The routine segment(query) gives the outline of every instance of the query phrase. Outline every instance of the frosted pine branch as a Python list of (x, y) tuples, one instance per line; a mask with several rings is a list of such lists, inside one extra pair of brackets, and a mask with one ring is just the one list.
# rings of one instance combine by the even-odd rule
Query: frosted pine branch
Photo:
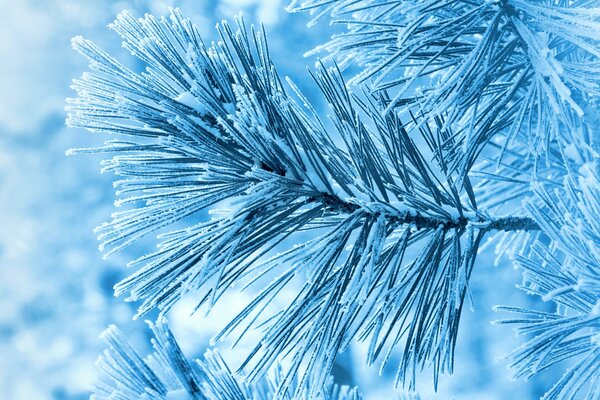
[[(253, 383), (266, 374), (277, 361), (286, 361), (276, 396), (293, 392), (293, 399), (320, 397), (336, 356), (356, 339), (368, 342), (367, 363), (387, 364), (394, 349), (403, 346), (396, 384), (415, 388), (417, 372), (431, 366), (436, 387), (440, 373), (452, 372), (459, 322), (480, 242), (489, 230), (536, 230), (540, 228), (528, 217), (495, 218), (479, 208), (469, 175), (456, 172), (452, 160), (458, 157), (457, 137), (440, 116), (430, 118), (422, 114), (382, 113), (391, 100), (384, 91), (359, 95), (349, 91), (337, 67), (318, 66), (311, 76), (329, 105), (329, 124), (323, 121), (291, 82), (284, 83), (270, 59), (265, 32), (248, 31), (241, 20), (237, 31), (225, 22), (219, 27), (220, 41), (206, 47), (193, 24), (175, 10), (168, 20), (149, 16), (139, 20), (123, 12), (111, 26), (124, 40), (124, 46), (147, 65), (143, 73), (132, 72), (88, 40), (76, 38), (72, 45), (89, 59), (91, 71), (73, 83), (79, 97), (68, 101), (69, 125), (120, 136), (102, 148), (83, 150), (113, 153), (102, 169), (117, 174), (117, 206), (129, 207), (114, 214), (112, 220), (97, 229), (106, 255), (124, 248), (149, 233), (180, 223), (186, 227), (162, 234), (158, 250), (130, 263), (137, 272), (115, 286), (115, 294), (129, 294), (129, 301), (142, 301), (138, 316), (158, 307), (164, 314), (184, 296), (194, 296), (199, 306), (211, 307), (235, 285), (260, 289), (258, 294), (218, 337), (235, 334), (240, 341), (250, 329), (260, 329), (262, 337), (240, 368)], [(305, 230), (313, 230), (317, 235), (290, 248), (289, 241)], [(197, 222), (198, 213), (218, 207), (209, 221)], [(290, 289), (297, 295), (291, 298), (280, 295)]]
[[(153, 333), (152, 344), (154, 352), (145, 358), (141, 357), (118, 328), (114, 326), (109, 327), (101, 336), (109, 346), (97, 362), (102, 374), (94, 388), (92, 399), (130, 400), (140, 398), (157, 400), (162, 399), (234, 400), (274, 400), (281, 371), (252, 384), (245, 383), (242, 376), (235, 375), (216, 350), (208, 350), (202, 359), (191, 362), (187, 360), (178, 345), (165, 320), (161, 318), (155, 323), (149, 323)], [(324, 391), (324, 400), (359, 400), (363, 398), (356, 388), (334, 385), (330, 379)], [(286, 395), (283, 399), (290, 399), (292, 395)]]

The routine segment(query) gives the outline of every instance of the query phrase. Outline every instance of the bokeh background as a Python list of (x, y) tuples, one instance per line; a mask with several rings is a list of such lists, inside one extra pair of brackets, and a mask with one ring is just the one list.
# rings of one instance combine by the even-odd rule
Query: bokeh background
[[(112, 177), (99, 174), (99, 158), (94, 156), (65, 157), (65, 151), (72, 147), (87, 147), (100, 144), (104, 138), (64, 126), (64, 98), (71, 96), (70, 81), (86, 69), (85, 60), (70, 48), (70, 38), (78, 34), (92, 39), (111, 52), (130, 59), (120, 47), (119, 38), (105, 27), (120, 11), (126, 8), (140, 15), (146, 12), (165, 15), (170, 7), (180, 7), (184, 15), (189, 16), (209, 40), (214, 37), (213, 27), (220, 19), (233, 17), (242, 10), (248, 22), (263, 23), (268, 31), (272, 54), (283, 75), (289, 75), (318, 107), (323, 108), (305, 70), (317, 60), (301, 56), (304, 52), (325, 41), (333, 31), (326, 21), (310, 29), (306, 27), (309, 16), (285, 13), (286, 0), (148, 0), (126, 1), (98, 0), (0, 0), (0, 399), (86, 399), (96, 374), (95, 361), (104, 346), (97, 336), (111, 323), (118, 324), (142, 352), (148, 351), (148, 331), (143, 321), (131, 321), (135, 306), (113, 297), (112, 286), (128, 273), (125, 267), (127, 261), (147, 252), (154, 243), (151, 238), (103, 261), (92, 229), (110, 216), (113, 200)], [(521, 278), (505, 259), (494, 265), (493, 248), (480, 256), (473, 284), (474, 310), (464, 312), (459, 340), (455, 376), (443, 378), (438, 395), (432, 394), (427, 374), (420, 382), (423, 399), (537, 399), (552, 379), (551, 372), (529, 383), (511, 381), (505, 363), (495, 361), (520, 343), (509, 327), (489, 324), (497, 317), (490, 309), (495, 304), (522, 304), (533, 301), (514, 288)], [(230, 307), (241, 303), (248, 294), (230, 295), (227, 304), (215, 310), (207, 319), (203, 314), (190, 316), (191, 304), (184, 302), (174, 309), (168, 318), (184, 351), (191, 357), (199, 357), (204, 351), (210, 338), (231, 314)], [(393, 369), (379, 377), (376, 368), (364, 368), (361, 344), (340, 356), (334, 372), (337, 382), (360, 385), (367, 399), (396, 399), (398, 394), (390, 390)], [(235, 363), (237, 353), (231, 352), (225, 356)]]

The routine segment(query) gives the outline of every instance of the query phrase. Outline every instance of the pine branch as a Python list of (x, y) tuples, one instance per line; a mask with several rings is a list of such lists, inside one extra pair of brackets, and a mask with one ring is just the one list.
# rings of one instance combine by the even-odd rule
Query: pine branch
[[(122, 332), (114, 326), (109, 327), (102, 335), (108, 346), (97, 363), (103, 375), (95, 385), (92, 399), (128, 400), (133, 399), (162, 399), (235, 400), (274, 400), (278, 380), (282, 378), (276, 374), (272, 379), (266, 377), (255, 383), (249, 384), (243, 381), (242, 377), (235, 376), (216, 350), (208, 350), (205, 354), (203, 360), (198, 360), (194, 363), (189, 362), (184, 356), (168, 326), (165, 319), (160, 318), (156, 323), (148, 323), (153, 333), (152, 345), (155, 351), (145, 358), (141, 357), (132, 346)], [(356, 388), (334, 385), (331, 378), (324, 392), (323, 400), (359, 400), (363, 398)], [(291, 399), (290, 394), (279, 398), (283, 400)]]
[[(124, 46), (148, 66), (143, 73), (132, 72), (89, 41), (76, 37), (73, 46), (88, 58), (93, 71), (73, 83), (80, 98), (68, 100), (69, 125), (98, 132), (129, 136), (132, 140), (113, 140), (101, 149), (82, 150), (114, 153), (103, 169), (119, 175), (117, 205), (131, 208), (113, 214), (113, 220), (97, 229), (106, 256), (125, 247), (143, 236), (181, 221), (187, 227), (163, 234), (157, 251), (130, 263), (138, 271), (115, 286), (115, 294), (129, 293), (129, 301), (143, 300), (138, 316), (158, 306), (164, 314), (183, 296), (195, 294), (200, 305), (211, 306), (235, 284), (262, 288), (255, 299), (223, 330), (222, 335), (236, 333), (240, 341), (249, 329), (261, 329), (263, 336), (242, 367), (252, 382), (262, 377), (277, 360), (285, 359), (288, 366), (279, 383), (277, 395), (293, 392), (295, 398), (320, 396), (336, 356), (355, 339), (369, 341), (368, 363), (387, 363), (392, 351), (401, 343), (404, 347), (396, 383), (414, 388), (417, 372), (431, 366), (436, 387), (439, 373), (452, 372), (458, 325), (479, 244), (488, 230), (537, 230), (537, 223), (526, 217), (493, 218), (478, 208), (470, 177), (455, 172), (451, 163), (456, 138), (440, 116), (431, 119), (413, 114), (404, 120), (394, 113), (381, 113), (390, 100), (385, 91), (361, 96), (349, 92), (338, 69), (320, 66), (311, 75), (330, 107), (328, 127), (289, 81), (295, 97), (289, 95), (270, 58), (265, 32), (248, 31), (241, 21), (236, 32), (225, 22), (219, 28), (221, 41), (207, 48), (193, 25), (174, 11), (169, 20), (150, 16), (137, 20), (125, 12), (110, 26), (124, 38)], [(302, 230), (314, 230), (320, 235), (283, 252), (278, 252)], [(228, 201), (228, 205), (207, 222), (197, 223), (197, 213)], [(296, 298), (284, 300), (279, 294), (296, 286)]]

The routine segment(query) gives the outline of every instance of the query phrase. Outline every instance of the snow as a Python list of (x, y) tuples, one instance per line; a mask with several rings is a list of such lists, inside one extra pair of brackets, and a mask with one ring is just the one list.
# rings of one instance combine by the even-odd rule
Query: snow
[(172, 390), (167, 393), (166, 400), (191, 400), (190, 396), (185, 389), (180, 389), (178, 390)]
[(193, 95), (192, 91), (187, 91), (178, 95), (175, 100), (199, 112), (203, 113), (206, 109), (202, 103), (198, 99), (198, 98)]

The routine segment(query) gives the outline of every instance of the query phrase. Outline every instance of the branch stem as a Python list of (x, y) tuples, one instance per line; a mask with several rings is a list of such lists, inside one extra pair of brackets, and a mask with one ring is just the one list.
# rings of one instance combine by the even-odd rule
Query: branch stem
[(454, 219), (445, 219), (423, 215), (419, 213), (402, 212), (394, 214), (388, 213), (374, 212), (363, 208), (359, 205), (347, 202), (334, 195), (322, 193), (318, 196), (313, 196), (309, 201), (317, 201), (325, 205), (333, 211), (345, 213), (352, 213), (359, 210), (374, 217), (383, 214), (392, 224), (401, 225), (410, 224), (415, 225), (417, 229), (435, 229), (441, 225), (446, 229), (462, 229), (466, 228), (468, 224), (473, 223), (480, 225), (485, 231), (537, 231), (541, 229), (535, 220), (529, 217), (523, 217), (511, 216), (496, 218), (483, 219), (479, 216), (475, 218), (469, 218), (465, 216)]

